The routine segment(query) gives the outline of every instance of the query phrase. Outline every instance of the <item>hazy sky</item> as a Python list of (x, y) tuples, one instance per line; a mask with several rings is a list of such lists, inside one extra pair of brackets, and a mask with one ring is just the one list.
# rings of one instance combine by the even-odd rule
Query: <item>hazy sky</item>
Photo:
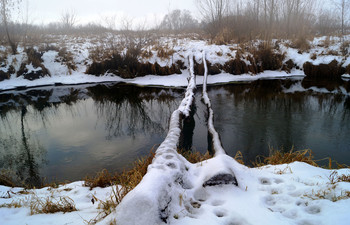
[(160, 21), (166, 13), (174, 9), (187, 9), (195, 13), (195, 5), (194, 0), (28, 0), (23, 2), (27, 4), (31, 22), (37, 24), (46, 24), (50, 22), (57, 22), (62, 14), (65, 10), (75, 10), (79, 23), (95, 22), (99, 22), (106, 16), (110, 17), (114, 15), (120, 18), (124, 15), (128, 15), (131, 18), (133, 18), (134, 23), (138, 23), (146, 18), (148, 23), (154, 23), (154, 19)]

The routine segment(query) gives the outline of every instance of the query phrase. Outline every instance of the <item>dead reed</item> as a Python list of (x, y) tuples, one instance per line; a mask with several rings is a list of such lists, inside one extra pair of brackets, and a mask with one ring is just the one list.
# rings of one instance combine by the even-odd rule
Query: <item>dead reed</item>
[(77, 211), (74, 201), (70, 198), (65, 196), (66, 197), (59, 197), (59, 199), (56, 199), (52, 197), (50, 197), (43, 199), (35, 197), (34, 197), (30, 203), (30, 211), (31, 215), (38, 214), (50, 214), (58, 212), (64, 212), (62, 213)]
[(283, 151), (270, 148), (270, 155), (266, 157), (264, 157), (258, 156), (253, 164), (256, 168), (257, 167), (268, 165), (274, 165), (291, 163), (296, 161), (303, 162), (307, 163), (314, 166), (318, 166), (316, 162), (314, 161), (312, 151), (309, 149), (294, 151), (293, 148), (288, 152), (283, 152)]

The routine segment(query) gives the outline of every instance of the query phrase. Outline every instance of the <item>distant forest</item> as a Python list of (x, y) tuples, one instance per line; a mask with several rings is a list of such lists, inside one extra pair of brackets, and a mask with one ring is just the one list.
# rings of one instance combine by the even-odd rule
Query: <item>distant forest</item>
[[(270, 40), (275, 38), (292, 39), (303, 39), (320, 35), (343, 35), (347, 33), (349, 26), (349, 19), (350, 0), (194, 0), (197, 7), (196, 15), (200, 15), (195, 18), (189, 10), (173, 10), (166, 14), (164, 18), (154, 24), (135, 24), (132, 18), (125, 16), (124, 18), (106, 17), (102, 20), (87, 24), (79, 24), (78, 15), (73, 9), (62, 12), (60, 19), (55, 23), (36, 25), (30, 22), (28, 10), (20, 10), (19, 4), (24, 3), (20, 0), (0, 0), (0, 17), (1, 21), (0, 34), (0, 40), (3, 45), (7, 43), (12, 48), (12, 53), (16, 53), (18, 43), (34, 42), (40, 35), (49, 34), (94, 34), (102, 32), (139, 33), (151, 32), (161, 34), (178, 34), (195, 33), (218, 44), (223, 44), (232, 42), (239, 43), (257, 39)], [(13, 18), (23, 18), (18, 21)]]

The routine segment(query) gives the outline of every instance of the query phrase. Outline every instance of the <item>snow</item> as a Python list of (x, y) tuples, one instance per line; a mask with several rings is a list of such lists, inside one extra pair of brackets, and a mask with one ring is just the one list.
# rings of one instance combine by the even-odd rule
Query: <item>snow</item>
[(43, 65), (47, 68), (50, 68), (50, 73), (54, 75), (69, 75), (67, 67), (58, 62), (56, 62), (56, 59), (58, 55), (58, 52), (54, 51), (47, 51), (49, 52), (45, 52), (42, 57), (43, 61)]
[[(48, 188), (27, 190), (22, 188), (13, 188), (2, 186), (0, 186), (0, 205), (13, 203), (16, 202), (20, 203), (24, 206), (20, 208), (12, 208), (0, 207), (0, 224), (14, 225), (23, 224), (86, 224), (85, 221), (89, 221), (95, 219), (98, 215), (99, 211), (98, 207), (98, 203), (92, 204), (91, 200), (93, 196), (98, 199), (105, 200), (109, 198), (112, 194), (112, 188), (117, 188), (116, 186), (104, 188), (96, 188), (92, 190), (83, 186), (83, 182), (79, 181), (64, 185), (62, 185), (58, 188)], [(48, 198), (54, 199), (52, 202), (59, 201), (60, 197), (68, 197), (73, 200), (78, 211), (66, 213), (44, 214), (38, 214), (30, 215), (30, 203), (36, 204), (38, 199), (42, 201)]]
[(204, 68), (205, 69), (204, 74), (203, 87), (202, 98), (204, 102), (207, 106), (209, 112), (208, 121), (208, 130), (210, 133), (212, 137), (213, 141), (213, 147), (215, 151), (215, 156), (222, 154), (225, 154), (225, 150), (223, 148), (221, 143), (220, 142), (219, 135), (215, 129), (214, 126), (213, 117), (214, 119), (214, 113), (211, 107), (211, 103), (207, 93), (207, 87), (208, 69), (206, 61), (206, 54), (207, 53), (203, 52), (203, 56)]
[[(79, 84), (91, 83), (114, 82), (122, 82), (144, 86), (155, 86), (178, 87), (186, 87), (188, 83), (187, 79), (189, 72), (184, 70), (183, 73), (179, 75), (177, 74), (166, 76), (147, 75), (147, 76), (130, 79), (125, 79), (109, 74), (98, 77), (77, 72), (73, 72), (72, 75), (58, 75), (49, 77), (47, 76), (40, 79), (31, 81), (27, 80), (22, 77), (18, 77), (0, 82), (0, 90), (7, 90), (14, 89), (18, 87), (24, 87), (49, 86), (58, 83), (66, 85)], [(247, 74), (243, 75), (235, 75), (224, 73), (208, 77), (208, 84), (214, 84), (234, 82), (245, 81), (252, 81), (267, 78), (283, 78), (303, 75), (303, 72), (297, 71), (292, 75), (282, 71), (281, 72), (271, 71), (266, 71), (257, 75), (251, 75)], [(196, 76), (196, 83), (201, 85), (203, 82), (203, 76)]]
[[(19, 87), (30, 87), (52, 85), (59, 83), (68, 85), (75, 84), (106, 82), (122, 82), (140, 85), (167, 86), (172, 87), (187, 86), (188, 71), (184, 70), (180, 75), (176, 74), (167, 76), (160, 76), (150, 75), (133, 79), (123, 79), (112, 74), (108, 74), (98, 77), (91, 75), (85, 73), (87, 66), (93, 62), (89, 57), (89, 51), (99, 45), (103, 46), (103, 43), (95, 37), (88, 37), (84, 39), (76, 38), (70, 38), (66, 36), (58, 37), (58, 43), (55, 47), (66, 47), (73, 55), (74, 62), (77, 67), (76, 71), (70, 71), (60, 58), (57, 51), (49, 50), (42, 55), (43, 65), (49, 70), (51, 77), (47, 76), (37, 80), (30, 81), (16, 76), (16, 73), (12, 74), (11, 79), (0, 82), (0, 91), (12, 89)], [(237, 50), (239, 46), (234, 44), (230, 45), (222, 45), (208, 44), (207, 41), (197, 40), (169, 38), (160, 38), (159, 45), (175, 51), (173, 55), (167, 59), (162, 59), (157, 56), (157, 51), (153, 49), (155, 46), (148, 46), (144, 48), (152, 50), (152, 57), (145, 59), (140, 59), (140, 61), (149, 62), (153, 63), (157, 62), (163, 67), (179, 60), (183, 61), (188, 67), (186, 56), (192, 54), (197, 62), (202, 62), (202, 51), (206, 51), (207, 59), (211, 64), (219, 64), (223, 65), (228, 61), (235, 58)], [(286, 77), (296, 75), (304, 75), (303, 71), (299, 70), (293, 69), (290, 74), (283, 71), (266, 71), (258, 75), (244, 74), (240, 76), (224, 73), (208, 77), (208, 84), (212, 84), (233, 82), (257, 80), (261, 78), (280, 77)], [(1, 67), (1, 70), (6, 71), (12, 64), (17, 72), (21, 64), (27, 57), (23, 49), (19, 49), (19, 54), (12, 56), (8, 56), (5, 67)], [(300, 67), (308, 59), (298, 54), (295, 50), (288, 48), (287, 58), (300, 59)], [(202, 84), (203, 77), (199, 75), (196, 79), (197, 84)], [(244, 57), (244, 53), (242, 60), (249, 63)], [(116, 43), (120, 37), (116, 36)], [(108, 36), (107, 39), (114, 38)]]
[[(159, 218), (157, 196), (164, 194), (174, 196), (173, 202), (169, 210), (169, 217), (168, 224), (194, 225), (231, 224), (251, 225), (296, 224), (329, 225), (333, 224), (342, 225), (347, 225), (350, 220), (349, 208), (350, 204), (349, 196), (335, 201), (337, 197), (345, 196), (350, 190), (350, 182), (337, 182), (333, 185), (330, 179), (335, 170), (338, 176), (345, 175), (350, 175), (350, 169), (331, 170), (323, 169), (299, 162), (274, 166), (267, 166), (259, 168), (248, 168), (238, 164), (231, 158), (224, 155), (196, 164), (185, 163), (181, 157), (175, 160), (188, 167), (183, 184), (175, 184), (166, 192), (157, 188), (167, 183), (165, 172), (173, 171), (173, 169), (164, 168), (158, 172), (148, 173), (144, 178), (143, 183), (147, 180), (151, 181), (148, 186), (143, 185), (138, 187), (124, 198), (123, 202), (132, 199), (138, 204), (130, 205), (118, 214), (124, 214), (128, 221), (116, 220), (118, 224), (145, 224), (161, 224), (161, 221), (155, 221), (154, 218)], [(89, 189), (83, 186), (83, 182), (74, 182), (55, 189), (46, 188), (34, 190), (27, 190), (30, 194), (20, 194), (25, 189), (0, 186), (0, 205), (17, 201), (25, 202), (34, 196), (45, 199), (51, 195), (57, 199), (61, 196), (68, 196), (74, 201), (78, 211), (68, 213), (42, 214), (30, 215), (29, 206), (18, 208), (0, 208), (0, 224), (85, 224), (99, 215), (98, 202), (92, 204), (91, 200), (93, 195), (98, 199), (105, 201), (111, 196), (113, 187)], [(203, 188), (202, 184), (206, 177), (218, 164), (223, 162), (231, 169), (235, 169), (239, 186), (227, 185), (208, 187)], [(116, 218), (117, 213), (114, 212), (109, 216), (98, 224), (108, 224)], [(147, 195), (149, 199), (137, 197)], [(149, 169), (153, 171), (160, 169)], [(9, 192), (11, 197), (7, 198)]]
[[(168, 44), (169, 48), (175, 50), (173, 58), (164, 60), (157, 57), (154, 50), (149, 62), (157, 62), (161, 65), (166, 65), (176, 60), (188, 61), (189, 70), (183, 70), (181, 75), (158, 76), (151, 75), (126, 80), (108, 73), (100, 77), (84, 74), (86, 67), (84, 63), (88, 62), (88, 50), (93, 42), (82, 44), (73, 43), (67, 44), (78, 52), (74, 56), (78, 69), (70, 75), (66, 66), (56, 60), (58, 53), (54, 51), (47, 51), (42, 57), (44, 66), (50, 71), (51, 76), (31, 81), (12, 75), (11, 79), (0, 82), (0, 90), (7, 90), (22, 86), (29, 87), (51, 85), (58, 83), (69, 85), (73, 84), (107, 82), (123, 82), (140, 85), (171, 86), (187, 86), (186, 93), (179, 107), (171, 115), (168, 135), (156, 151), (155, 157), (139, 185), (129, 193), (111, 214), (97, 224), (109, 224), (114, 221), (122, 225), (137, 224), (158, 225), (156, 224), (223, 225), (308, 225), (348, 225), (350, 220), (350, 182), (341, 182), (336, 179), (342, 175), (350, 176), (350, 169), (329, 170), (298, 162), (274, 166), (270, 165), (257, 168), (248, 168), (225, 154), (212, 120), (214, 111), (206, 92), (206, 84), (224, 83), (255, 80), (263, 78), (283, 78), (298, 75), (305, 76), (302, 70), (293, 69), (291, 73), (280, 71), (268, 71), (255, 75), (248, 74), (234, 75), (223, 73), (207, 77), (206, 63), (204, 76), (194, 76), (193, 58), (198, 62), (207, 61), (222, 64), (234, 57), (238, 46), (209, 45), (204, 41), (183, 39), (175, 41), (164, 38), (160, 42)], [(54, 188), (34, 189), (30, 190), (0, 186), (0, 224), (85, 224), (101, 216), (101, 211), (98, 207), (99, 203), (109, 200), (113, 196), (112, 190), (120, 187), (95, 188), (91, 190), (83, 185), (82, 180)], [(213, 136), (215, 156), (208, 160), (194, 164), (188, 162), (184, 157), (177, 153), (177, 145), (180, 134), (181, 117), (189, 115), (195, 89), (198, 84), (203, 86), (203, 98), (209, 109), (208, 129)], [(49, 198), (69, 197), (73, 200), (78, 211), (63, 213), (30, 215), (30, 201)], [(283, 46), (281, 48), (286, 54), (286, 61), (291, 58), (301, 69), (306, 60), (315, 64), (328, 63), (334, 59), (342, 62), (341, 56), (319, 55), (312, 61), (311, 54), (325, 50), (316, 46), (323, 42), (324, 37), (313, 40), (314, 49), (301, 54), (295, 49)], [(209, 186), (205, 185), (209, 180), (219, 174), (227, 174), (235, 176), (238, 185), (232, 183)], [(22, 53), (7, 58), (7, 65), (14, 65), (18, 68), (25, 57)], [(284, 92), (293, 92), (306, 90), (296, 83)], [(5, 204), (21, 203), (21, 208), (8, 208)], [(311, 87), (312, 91), (325, 92), (327, 90)], [(335, 44), (328, 49), (339, 49), (339, 45)], [(94, 205), (90, 199), (98, 199)], [(64, 37), (62, 41), (67, 42), (69, 38)], [(343, 75), (345, 79), (350, 75)], [(28, 68), (34, 70), (28, 64)], [(339, 90), (344, 94), (345, 90)], [(54, 97), (51, 101), (57, 101)]]

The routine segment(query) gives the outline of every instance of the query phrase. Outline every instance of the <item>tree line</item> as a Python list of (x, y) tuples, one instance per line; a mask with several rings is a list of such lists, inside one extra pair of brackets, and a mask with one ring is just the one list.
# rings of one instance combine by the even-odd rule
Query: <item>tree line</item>
[[(174, 33), (191, 33), (196, 32), (213, 41), (223, 43), (232, 42), (242, 42), (257, 39), (286, 38), (286, 39), (319, 35), (343, 35), (347, 33), (349, 26), (349, 16), (350, 0), (194, 0), (197, 7), (196, 16), (188, 10), (182, 10), (176, 9), (168, 12), (160, 22), (148, 27), (145, 24), (135, 25), (132, 18), (126, 17), (118, 21), (120, 25), (119, 32), (152, 30), (153, 32)], [(101, 22), (91, 23), (83, 25), (78, 25), (78, 14), (73, 10), (67, 10), (61, 13), (61, 16), (57, 22), (44, 25), (34, 25), (28, 22), (28, 12), (19, 11), (23, 14), (27, 13), (27, 18), (20, 22), (13, 21), (13, 14), (23, 0), (0, 0), (0, 17), (1, 21), (0, 32), (0, 38), (1, 42), (7, 42), (11, 49), (14, 55), (17, 50), (17, 44), (21, 41), (26, 41), (30, 33), (58, 33), (81, 32), (91, 33), (105, 31), (116, 31), (116, 17), (107, 17)]]
[(225, 39), (229, 39), (242, 40), (260, 38), (294, 38), (303, 35), (316, 35), (337, 34), (335, 33), (345, 34), (348, 24), (348, 20), (349, 0), (195, 0), (202, 17), (204, 24), (204, 28), (207, 32), (213, 38), (220, 36)]

